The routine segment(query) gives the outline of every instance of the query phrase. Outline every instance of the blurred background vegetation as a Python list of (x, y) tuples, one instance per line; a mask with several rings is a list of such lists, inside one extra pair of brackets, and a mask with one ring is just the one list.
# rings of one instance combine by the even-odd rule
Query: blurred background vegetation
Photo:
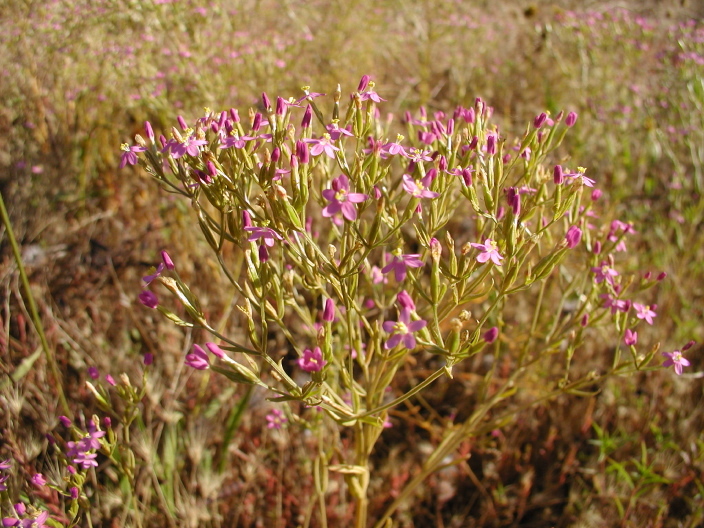
[[(518, 133), (541, 111), (575, 110), (581, 116), (562, 147), (567, 164), (585, 166), (604, 192), (612, 216), (635, 224), (639, 235), (628, 248), (626, 268), (638, 273), (667, 271), (668, 277), (649, 301), (658, 304), (657, 326), (641, 328), (640, 343), (672, 351), (692, 339), (703, 341), (704, 245), (702, 230), (704, 171), (704, 9), (694, 2), (592, 1), (349, 0), (335, 3), (319, 0), (147, 0), (7, 0), (0, 18), (0, 127), (0, 190), (8, 206), (49, 340), (59, 363), (73, 411), (89, 417), (97, 409), (84, 384), (93, 365), (103, 374), (141, 376), (141, 356), (150, 351), (156, 357), (142, 411), (145, 422), (133, 449), (151, 461), (138, 477), (139, 512), (124, 513), (125, 489), (109, 468), (101, 468), (92, 503), (96, 526), (122, 519), (124, 526), (295, 526), (305, 515), (302, 496), (310, 492), (305, 436), (269, 434), (263, 420), (269, 408), (262, 393), (246, 393), (182, 371), (183, 354), (199, 336), (173, 327), (137, 303), (141, 277), (167, 248), (211, 315), (228, 324), (234, 294), (221, 276), (187, 206), (163, 193), (136, 168), (118, 169), (120, 144), (143, 132), (144, 120), (166, 132), (181, 114), (190, 122), (204, 111), (256, 107), (260, 94), (300, 97), (303, 84), (329, 94), (341, 82), (343, 94), (352, 91), (361, 75), (370, 74), (398, 123), (405, 110), (448, 111), (479, 96), (495, 109), (494, 120), (505, 133)], [(704, 522), (703, 355), (697, 345), (688, 352), (692, 365), (680, 379), (667, 370), (611, 383), (597, 397), (535, 408), (496, 435), (468, 444), (469, 462), (451, 475), (439, 475), (400, 518), (401, 526), (702, 526)], [(39, 347), (18, 282), (17, 270), (4, 233), (0, 245), (2, 390), (0, 460), (10, 455), (20, 461), (24, 477), (49, 466), (45, 439), (60, 415), (43, 358), (17, 383), (7, 377)], [(415, 409), (399, 410), (381, 448), (384, 458), (373, 471), (379, 509), (411, 472), (420, 452), (438, 439), (425, 431)], [(442, 389), (447, 400), (466, 391), (460, 380)], [(596, 335), (591, 355), (614, 346)], [(345, 504), (340, 504), (338, 525), (345, 525)], [(171, 490), (163, 496), (149, 487)]]

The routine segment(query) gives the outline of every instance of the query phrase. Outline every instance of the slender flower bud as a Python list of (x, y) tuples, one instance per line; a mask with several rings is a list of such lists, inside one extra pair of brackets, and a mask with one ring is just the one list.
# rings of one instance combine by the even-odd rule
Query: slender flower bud
[(271, 162), (274, 163), (278, 162), (281, 156), (281, 152), (279, 147), (275, 147), (271, 155)]
[(154, 357), (152, 353), (145, 353), (143, 360), (143, 364), (146, 366), (153, 364)]
[(78, 499), (80, 495), (80, 491), (78, 487), (72, 486), (69, 491), (70, 492), (70, 496), (72, 500), (76, 500)]
[(688, 350), (697, 343), (693, 340), (690, 340), (686, 345), (682, 347), (682, 350), (683, 352)]
[(547, 119), (547, 114), (544, 112), (536, 117), (535, 118), (533, 123), (534, 127), (534, 128), (538, 129), (541, 128)]
[(209, 173), (211, 177), (216, 177), (217, 175), (217, 170), (213, 162), (209, 160), (206, 165)]
[(588, 325), (589, 319), (589, 314), (587, 313), (585, 313), (581, 319), (580, 324), (582, 327), (586, 327)]
[(148, 137), (153, 143), (155, 138), (152, 126), (149, 121), (145, 121), (145, 129), (147, 137)]
[(667, 273), (665, 272), (661, 272), (656, 278), (657, 281), (661, 281), (665, 279), (667, 277)]
[(455, 122), (454, 119), (449, 119), (447, 123), (447, 135), (450, 136), (454, 133)]
[(212, 342), (207, 342), (205, 345), (207, 349), (217, 357), (221, 359), (225, 359), (225, 352), (216, 344)]
[(62, 415), (62, 416), (59, 417), (59, 420), (63, 426), (67, 428), (71, 427), (72, 423), (70, 419), (67, 417)]
[(247, 210), (243, 210), (242, 212), (243, 228), (245, 228), (252, 227), (252, 223), (250, 214)]
[(597, 201), (602, 195), (602, 191), (599, 189), (594, 189), (591, 194), (591, 200), (593, 201)]
[(258, 254), (260, 262), (264, 263), (268, 261), (269, 257), (269, 253), (265, 244), (263, 242), (261, 245), (260, 243), (258, 250)]
[(492, 328), (485, 332), (482, 336), (483, 340), (488, 344), (490, 344), (494, 342), (497, 338), (499, 333), (498, 327), (492, 327)]
[(238, 110), (232, 107), (229, 111), (230, 116), (231, 120), (235, 123), (239, 123), (240, 121)]
[(324, 322), (333, 322), (335, 314), (335, 306), (334, 302), (331, 298), (327, 298), (325, 304), (322, 318)]
[(185, 131), (188, 127), (187, 124), (182, 116), (179, 115), (177, 118), (178, 123), (181, 128), (181, 129)]
[(312, 118), (312, 108), (310, 104), (308, 104), (304, 113), (301, 123), (301, 128), (304, 129), (309, 128), (311, 124)]
[(593, 253), (598, 255), (599, 254), (601, 253), (601, 243), (600, 241), (596, 241), (593, 246)]
[(269, 98), (265, 92), (264, 91), (261, 95), (262, 99), (262, 102), (264, 110), (269, 110), (271, 107), (271, 103)]
[(566, 126), (571, 127), (575, 124), (578, 116), (575, 112), (569, 112), (565, 120), (565, 122)]
[(222, 111), (218, 122), (218, 127), (221, 128), (225, 126), (225, 122), (226, 122), (228, 118), (228, 114), (226, 111)]
[(286, 106), (284, 99), (278, 95), (277, 99), (276, 108), (276, 115), (279, 116), (283, 116), (285, 112)]
[(171, 270), (175, 269), (175, 265), (168, 253), (166, 251), (162, 251), (161, 253), (162, 259), (166, 268), (170, 270)]
[(310, 155), (308, 147), (308, 144), (300, 140), (296, 142), (296, 154), (301, 164), (308, 164), (310, 161)]
[(496, 154), (497, 150), (497, 139), (496, 134), (489, 134), (486, 139), (486, 148), (487, 154), (492, 155)]
[(434, 262), (439, 262), (442, 254), (442, 247), (440, 241), (434, 237), (430, 239), (430, 247), (431, 257)]
[(472, 176), (471, 174), (472, 170), (468, 168), (466, 168), (462, 170), (462, 177), (465, 184), (468, 187), (472, 185)]
[(579, 244), (582, 235), (582, 231), (579, 227), (575, 226), (571, 226), (568, 230), (565, 238), (567, 242), (567, 247), (571, 249), (575, 247)]
[(365, 91), (368, 86), (370, 78), (370, 76), (365, 74), (366, 75), (363, 75), (358, 86), (358, 92), (362, 92)]
[(260, 129), (263, 117), (261, 113), (257, 112), (254, 117), (253, 121), (252, 128), (253, 131), (257, 131)]
[(159, 141), (161, 145), (162, 149), (165, 148), (168, 142), (165, 136), (163, 134), (159, 136)]
[(561, 165), (556, 165), (554, 168), (553, 174), (553, 178), (555, 185), (561, 185), (564, 181), (564, 174)]
[(397, 296), (397, 301), (401, 308), (408, 311), (415, 311), (416, 307), (414, 302), (406, 290), (402, 290)]

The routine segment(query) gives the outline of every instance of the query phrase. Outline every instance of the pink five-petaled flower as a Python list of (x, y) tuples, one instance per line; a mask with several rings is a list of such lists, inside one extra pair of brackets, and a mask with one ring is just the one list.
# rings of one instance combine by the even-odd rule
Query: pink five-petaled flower
[(677, 375), (681, 375), (683, 367), (691, 365), (690, 363), (682, 354), (680, 350), (676, 350), (672, 352), (663, 352), (662, 355), (668, 358), (663, 364), (663, 367), (674, 366), (675, 371)]
[(381, 271), (383, 273), (388, 273), (393, 270), (395, 278), (398, 283), (403, 282), (407, 273), (406, 267), (411, 267), (415, 268), (423, 266), (423, 262), (420, 259), (420, 254), (402, 254), (400, 255), (394, 255), (391, 262), (384, 267)]
[(626, 329), (625, 332), (624, 337), (624, 341), (626, 345), (631, 346), (636, 344), (638, 339), (638, 335), (637, 332), (633, 331), (630, 329)]
[(331, 217), (340, 212), (342, 212), (343, 217), (349, 221), (354, 221), (357, 217), (357, 210), (353, 204), (364, 202), (368, 197), (366, 194), (349, 192), (349, 180), (346, 175), (342, 174), (337, 178), (333, 179), (332, 184), (332, 188), (323, 190), (321, 194), (324, 198), (330, 202), (322, 211), (322, 215), (327, 218)]
[(325, 133), (321, 138), (315, 139), (305, 139), (304, 142), (313, 145), (310, 149), (310, 155), (317, 156), (324, 153), (332, 159), (335, 159), (335, 151), (339, 151), (339, 148), (334, 146), (331, 142), (331, 138), (330, 134)]
[(266, 415), (267, 425), (268, 429), (281, 429), (284, 424), (288, 421), (281, 410), (277, 409), (273, 409), (270, 413)]
[(633, 306), (636, 311), (636, 318), (645, 320), (649, 325), (653, 325), (653, 318), (657, 315), (653, 308), (657, 307), (654, 305), (645, 305), (638, 303), (633, 302)]
[(410, 315), (411, 311), (402, 307), (399, 313), (398, 321), (387, 321), (383, 323), (383, 329), (388, 333), (392, 334), (383, 347), (388, 350), (393, 348), (402, 342), (404, 347), (410, 350), (416, 347), (416, 340), (413, 334), (414, 333), (424, 328), (428, 323), (424, 320), (410, 321)]
[(248, 241), (254, 241), (261, 238), (264, 244), (269, 247), (273, 247), (275, 240), (285, 240), (282, 236), (272, 229), (267, 227), (251, 226), (243, 228), (244, 230), (251, 233), (249, 237), (248, 236)]
[(620, 274), (615, 270), (606, 262), (602, 262), (599, 266), (591, 268), (591, 271), (595, 273), (595, 282), (597, 283), (606, 282), (612, 285), (614, 284), (613, 278)]
[(471, 246), (482, 251), (477, 257), (477, 261), (480, 263), (484, 263), (490, 260), (497, 265), (501, 265), (501, 261), (504, 257), (499, 254), (497, 243), (490, 239), (486, 239), (484, 244), (475, 243), (471, 243)]
[(41, 487), (45, 485), (46, 485), (47, 481), (45, 477), (44, 477), (42, 473), (36, 473), (31, 477), (30, 481), (34, 486)]
[(431, 191), (428, 188), (431, 182), (431, 178), (429, 174), (420, 180), (418, 181), (414, 180), (409, 174), (403, 174), (403, 189), (415, 198), (435, 198), (439, 196), (439, 193)]
[[(22, 519), (11, 517), (2, 518), (2, 526), (7, 528), (11, 527), (26, 528), (49, 528), (49, 524), (45, 524), (49, 517), (48, 511), (43, 511), (35, 517), (26, 517)], [(18, 514), (24, 516), (26, 510), (22, 509), (20, 514), (20, 509), (17, 507), (22, 504), (20, 503), (14, 506)]]
[(186, 365), (198, 370), (205, 370), (209, 368), (209, 359), (207, 353), (203, 350), (204, 349), (195, 343), (193, 346), (193, 353), (186, 355), (185, 363)]
[(138, 161), (137, 155), (134, 153), (139, 152), (143, 152), (147, 150), (145, 147), (134, 145), (136, 146), (131, 146), (126, 143), (121, 145), (121, 149), (123, 152), (120, 163), (119, 167), (120, 169), (124, 168), (127, 164), (132, 165), (136, 165)]
[(198, 156), (200, 152), (199, 146), (207, 145), (207, 140), (199, 140), (191, 135), (189, 135), (181, 141), (174, 139), (169, 141), (163, 151), (169, 150), (173, 159), (177, 159), (187, 154), (194, 157)]
[(315, 347), (313, 350), (307, 349), (304, 352), (302, 357), (297, 360), (297, 363), (300, 368), (306, 372), (317, 372), (323, 369), (323, 368), (328, 362), (323, 359), (322, 351), (319, 347)]

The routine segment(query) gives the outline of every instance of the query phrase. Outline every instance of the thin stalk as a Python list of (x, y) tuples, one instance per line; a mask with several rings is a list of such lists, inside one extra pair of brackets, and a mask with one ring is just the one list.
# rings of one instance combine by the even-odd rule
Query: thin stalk
[(24, 268), (20, 251), (3, 198), (2, 193), (0, 193), (0, 212), (19, 272), (24, 291), (35, 329), (39, 337), (57, 389), (60, 404), (64, 414), (70, 418), (71, 414), (67, 401), (63, 391), (63, 381), (56, 362), (56, 359), (45, 335), (42, 323), (31, 290), (28, 278)]

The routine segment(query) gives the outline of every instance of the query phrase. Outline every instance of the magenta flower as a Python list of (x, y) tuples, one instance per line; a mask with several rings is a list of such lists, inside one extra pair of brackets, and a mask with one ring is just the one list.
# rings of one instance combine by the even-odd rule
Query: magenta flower
[(582, 231), (579, 227), (572, 225), (568, 230), (565, 237), (567, 243), (567, 247), (571, 249), (577, 246), (581, 239), (582, 235)]
[(316, 156), (324, 153), (332, 159), (335, 159), (335, 151), (339, 151), (339, 148), (334, 146), (331, 141), (331, 136), (326, 133), (321, 138), (315, 139), (305, 139), (304, 142), (313, 145), (310, 149), (311, 155)]
[(482, 333), (482, 337), (487, 344), (491, 344), (492, 343), (497, 339), (499, 332), (499, 331), (498, 327), (492, 327), (483, 334)]
[(302, 357), (297, 360), (298, 367), (307, 372), (320, 372), (327, 363), (323, 358), (322, 352), (319, 347), (315, 347), (313, 350), (307, 349), (304, 352)]
[(261, 238), (264, 244), (269, 247), (273, 247), (275, 240), (285, 240), (282, 236), (272, 229), (267, 227), (249, 226), (251, 227), (245, 227), (244, 230), (251, 233), (249, 237), (248, 236), (248, 241), (255, 241)]
[(645, 305), (638, 303), (632, 303), (637, 313), (636, 314), (636, 318), (645, 320), (648, 324), (653, 325), (653, 318), (658, 314), (652, 309), (657, 307), (654, 305)]
[(636, 344), (638, 339), (638, 335), (637, 332), (633, 331), (630, 329), (626, 329), (624, 336), (624, 341), (626, 345), (631, 346)]
[(602, 262), (600, 266), (594, 267), (591, 268), (591, 271), (595, 273), (595, 282), (597, 283), (606, 282), (612, 285), (614, 284), (613, 278), (620, 274), (615, 270), (606, 262)]
[(219, 148), (224, 149), (234, 147), (234, 148), (241, 149), (245, 147), (247, 142), (255, 139), (254, 137), (233, 135), (234, 136), (228, 136), (221, 141)]
[(420, 163), (424, 161), (433, 161), (428, 152), (416, 148), (412, 148), (404, 154), (410, 160), (415, 163)]
[(209, 368), (209, 359), (207, 353), (203, 350), (204, 349), (195, 343), (193, 346), (193, 353), (186, 355), (185, 363), (186, 365), (198, 370), (205, 370)]
[(326, 126), (326, 130), (327, 130), (330, 136), (331, 140), (336, 141), (342, 136), (354, 137), (354, 135), (348, 130), (344, 128), (340, 128), (336, 122)]
[(418, 181), (414, 180), (409, 174), (403, 174), (403, 189), (415, 198), (435, 198), (439, 196), (439, 193), (427, 190), (431, 183), (431, 177), (429, 173), (425, 177)]
[(154, 273), (143, 277), (142, 280), (146, 283), (144, 284), (148, 285), (161, 275), (165, 267), (164, 263), (160, 263), (158, 267)]
[(383, 329), (388, 333), (392, 334), (383, 347), (388, 350), (393, 348), (401, 342), (405, 348), (410, 350), (416, 347), (416, 340), (413, 334), (426, 326), (427, 322), (423, 320), (410, 321), (410, 311), (402, 308), (399, 314), (398, 321), (387, 321), (383, 323)]
[(389, 156), (393, 156), (398, 155), (407, 156), (406, 149), (399, 143), (403, 138), (402, 136), (398, 136), (396, 142), (390, 142), (383, 145), (380, 150), (381, 154), (381, 157), (385, 159)]
[(690, 362), (686, 358), (685, 359), (680, 350), (676, 350), (672, 352), (663, 352), (662, 355), (668, 359), (663, 363), (663, 367), (674, 366), (675, 371), (677, 375), (681, 375), (683, 367), (690, 366)]
[(393, 256), (392, 261), (381, 270), (382, 273), (389, 273), (390, 271), (394, 271), (394, 275), (397, 282), (403, 282), (407, 273), (407, 267), (417, 268), (423, 266), (423, 263), (420, 259), (420, 254), (402, 254), (397, 256)]
[(139, 146), (130, 146), (126, 143), (121, 145), (121, 149), (123, 152), (120, 163), (119, 168), (122, 169), (128, 164), (133, 166), (137, 164), (138, 158), (135, 152), (142, 152), (146, 151), (146, 148)]
[(330, 202), (322, 211), (322, 215), (327, 218), (331, 217), (342, 211), (343, 217), (349, 221), (354, 221), (357, 217), (357, 210), (353, 204), (363, 202), (368, 199), (368, 195), (360, 193), (349, 193), (349, 180), (346, 175), (342, 174), (337, 178), (333, 179), (332, 184), (332, 188), (323, 190), (321, 194), (324, 198)]
[(36, 473), (31, 477), (30, 481), (34, 486), (39, 487), (46, 485), (47, 481), (45, 477), (40, 473)]
[(155, 309), (158, 305), (158, 298), (155, 293), (148, 290), (143, 290), (138, 297), (140, 302), (145, 306), (149, 308)]
[(484, 263), (490, 260), (495, 264), (500, 266), (504, 257), (499, 254), (497, 243), (490, 239), (486, 239), (484, 244), (471, 243), (471, 246), (482, 251), (477, 257), (477, 261), (480, 263)]
[(177, 159), (187, 154), (196, 158), (199, 155), (200, 151), (199, 147), (207, 144), (207, 140), (198, 140), (190, 135), (180, 141), (175, 139), (169, 141), (163, 150), (163, 152), (168, 150), (173, 158)]
[(286, 422), (288, 421), (281, 410), (277, 409), (273, 409), (270, 413), (266, 415), (267, 424), (267, 428), (272, 429), (281, 429)]

